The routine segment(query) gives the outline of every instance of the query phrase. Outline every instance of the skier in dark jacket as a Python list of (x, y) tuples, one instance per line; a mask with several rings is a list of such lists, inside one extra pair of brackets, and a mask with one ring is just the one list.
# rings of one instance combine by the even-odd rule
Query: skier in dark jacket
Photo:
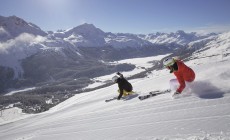
[(119, 75), (119, 78), (118, 76), (114, 76), (112, 79), (113, 82), (118, 84), (119, 90), (118, 89), (119, 95), (117, 99), (117, 100), (121, 100), (119, 99), (123, 96), (126, 96), (130, 94), (130, 93), (134, 93), (132, 92), (133, 88), (132, 85), (125, 79), (121, 73), (117, 72), (117, 75)]

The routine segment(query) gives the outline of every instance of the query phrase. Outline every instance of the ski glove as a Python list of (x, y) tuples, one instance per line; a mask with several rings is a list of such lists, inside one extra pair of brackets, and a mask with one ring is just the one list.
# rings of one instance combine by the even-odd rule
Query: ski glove
[(117, 75), (120, 75), (122, 73), (118, 72), (117, 71)]
[(120, 76), (122, 79), (123, 77), (123, 75), (119, 72), (115, 73)]

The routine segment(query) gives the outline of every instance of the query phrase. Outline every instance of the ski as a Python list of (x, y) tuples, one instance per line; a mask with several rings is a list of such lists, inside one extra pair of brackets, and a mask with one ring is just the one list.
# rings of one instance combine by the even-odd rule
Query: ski
[(116, 97), (112, 97), (114, 98), (106, 99), (105, 102), (109, 102), (113, 100), (116, 100), (118, 98)]
[(138, 98), (141, 100), (147, 99), (151, 97), (158, 96), (156, 95), (168, 93), (172, 90), (168, 89), (163, 91), (156, 90), (158, 91), (152, 91), (147, 94), (148, 95), (139, 96)]
[[(121, 100), (127, 101), (132, 99), (138, 96), (138, 94), (133, 93), (124, 97), (121, 97)], [(109, 102), (117, 99), (117, 97), (115, 97), (105, 100), (105, 102)]]

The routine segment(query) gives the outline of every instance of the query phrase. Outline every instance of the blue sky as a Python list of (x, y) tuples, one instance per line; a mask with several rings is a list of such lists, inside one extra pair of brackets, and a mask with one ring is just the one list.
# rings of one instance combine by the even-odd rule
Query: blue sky
[(0, 16), (8, 16), (15, 15), (37, 25), (42, 29), (46, 31), (55, 31), (58, 29), (68, 29), (86, 23), (92, 24), (106, 32), (111, 32), (115, 33), (119, 32), (126, 33), (145, 33), (143, 34), (158, 32), (174, 32), (178, 30), (184, 30), (187, 32), (197, 31), (198, 32), (221, 32), (230, 30), (230, 0), (0, 0)]

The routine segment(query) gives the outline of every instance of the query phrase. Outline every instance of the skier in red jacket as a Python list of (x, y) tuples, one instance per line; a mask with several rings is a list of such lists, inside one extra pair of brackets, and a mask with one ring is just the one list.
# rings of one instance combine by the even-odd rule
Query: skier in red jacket
[(193, 82), (195, 78), (195, 74), (193, 70), (189, 67), (185, 65), (182, 61), (174, 58), (168, 58), (163, 61), (163, 65), (170, 70), (170, 73), (174, 73), (175, 77), (176, 76), (178, 84), (179, 82), (179, 87), (177, 87), (176, 92), (175, 91), (174, 95), (182, 93), (182, 92), (186, 86), (186, 82), (187, 83)]

